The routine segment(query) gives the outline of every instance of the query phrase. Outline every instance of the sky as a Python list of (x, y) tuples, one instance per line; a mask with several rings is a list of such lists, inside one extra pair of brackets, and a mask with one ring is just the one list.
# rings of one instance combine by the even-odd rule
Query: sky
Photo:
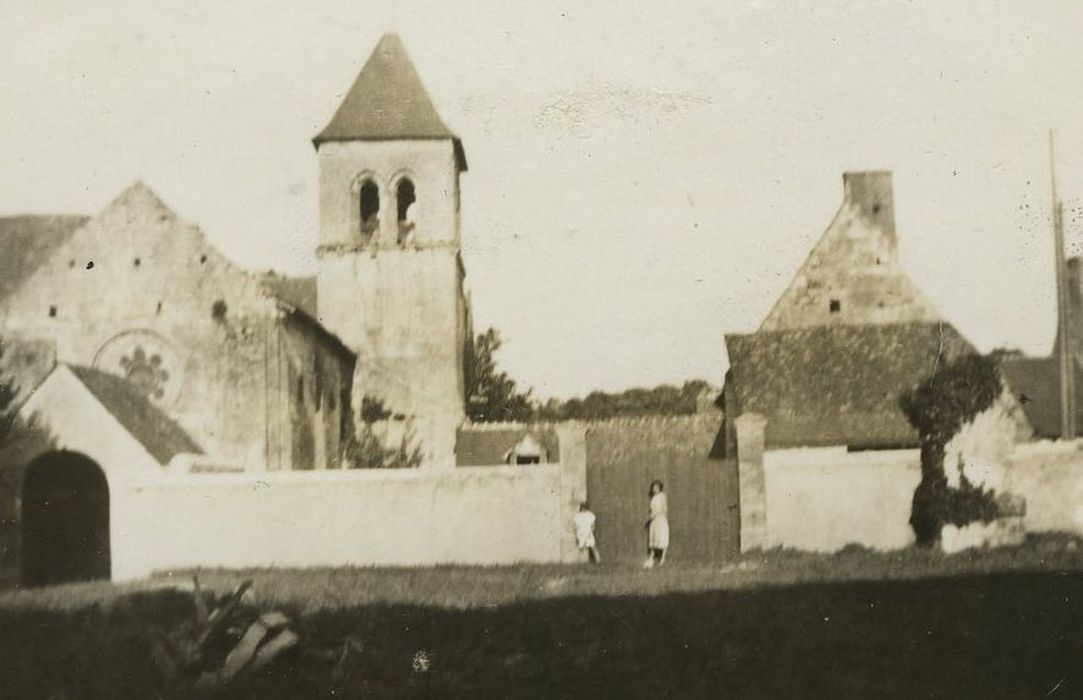
[(663, 4), (612, 0), (530, 3), (484, 0), (442, 3), (266, 0), (109, 1), (1, 0), (0, 13), (0, 213), (96, 213), (136, 179), (146, 182), (184, 219), (197, 224), (224, 253), (246, 267), (312, 274), (318, 225), (316, 156), (310, 139), (326, 124), (382, 33), (398, 32), (445, 122), (463, 139), (470, 168), (461, 181), (464, 258), (477, 328), (497, 327), (505, 340), (499, 363), (542, 398), (702, 378), (721, 385), (726, 362), (723, 334), (755, 331), (841, 203), (844, 170), (893, 170), (897, 226), (902, 264), (939, 310), (983, 351), (1006, 345), (1041, 355), (1051, 348), (1055, 321), (1048, 132), (1055, 129), (1060, 195), (1066, 202), (1069, 249), (1079, 253), (1083, 235), (1083, 4), (1074, 0), (858, 2), (671, 0)]

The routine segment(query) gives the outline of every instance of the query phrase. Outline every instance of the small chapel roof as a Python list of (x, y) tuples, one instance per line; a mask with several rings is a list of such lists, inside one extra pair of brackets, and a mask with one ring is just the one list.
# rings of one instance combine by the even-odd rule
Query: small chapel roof
[(86, 367), (68, 365), (69, 369), (119, 423), (162, 465), (166, 465), (176, 454), (202, 454), (202, 449), (183, 429), (126, 379), (98, 370)]
[(460, 169), (466, 170), (465, 156), (460, 140), (442, 121), (400, 39), (396, 34), (388, 33), (382, 37), (329, 123), (312, 141), (317, 147), (329, 141), (437, 139), (452, 139)]

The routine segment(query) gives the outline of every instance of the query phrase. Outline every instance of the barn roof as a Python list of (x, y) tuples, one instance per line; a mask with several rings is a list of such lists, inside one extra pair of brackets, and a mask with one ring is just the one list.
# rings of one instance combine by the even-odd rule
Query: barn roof
[[(1002, 372), (1010, 391), (1019, 402), (1028, 421), (1038, 438), (1052, 439), (1061, 438), (1060, 393), (1060, 370), (1058, 358), (1054, 356), (1041, 358), (1007, 358), (1001, 361)], [(1075, 369), (1076, 407), (1076, 426), (1083, 426), (1083, 373), (1077, 361), (1072, 363)]]
[(839, 325), (725, 336), (730, 360), (730, 393), (736, 406), (727, 406), (728, 417), (750, 412), (760, 413), (767, 419), (766, 442), (768, 448), (843, 445), (861, 449), (917, 446), (919, 438), (900, 408), (900, 395), (930, 375), (938, 366), (976, 350), (948, 323), (908, 323), (882, 325)]
[(65, 215), (26, 215), (0, 218), (0, 301), (5, 299), (18, 288), (81, 226), (89, 219), (85, 216)]
[(327, 141), (433, 139), (452, 139), (460, 169), (466, 170), (465, 156), (460, 140), (443, 122), (422, 82), (399, 37), (389, 32), (382, 37), (329, 123), (313, 140), (316, 147)]
[(533, 435), (548, 454), (550, 460), (556, 460), (559, 453), (559, 441), (555, 431), (551, 426), (518, 424), (484, 424), (463, 426), (458, 430), (456, 448), (456, 466), (490, 466), (503, 464), (509, 452), (527, 435)]
[(201, 454), (203, 449), (177, 424), (133, 385), (121, 377), (94, 369), (78, 366), (69, 366), (70, 370), (120, 424), (161, 464), (166, 465), (176, 454)]

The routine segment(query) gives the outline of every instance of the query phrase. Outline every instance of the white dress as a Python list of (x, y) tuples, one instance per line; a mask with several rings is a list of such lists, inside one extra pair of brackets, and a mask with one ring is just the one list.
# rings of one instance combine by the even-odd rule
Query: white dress
[(594, 513), (590, 511), (580, 511), (574, 516), (574, 521), (577, 543), (579, 548), (586, 548), (595, 547), (594, 524), (595, 526), (596, 517)]
[(667, 516), (667, 500), (664, 492), (660, 492), (651, 497), (649, 505), (650, 524), (648, 531), (648, 547), (652, 549), (667, 549), (669, 545), (669, 528)]

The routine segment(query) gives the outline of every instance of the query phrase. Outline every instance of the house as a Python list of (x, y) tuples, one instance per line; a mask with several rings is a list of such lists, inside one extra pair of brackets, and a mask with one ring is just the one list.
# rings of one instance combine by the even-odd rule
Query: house
[[(756, 332), (725, 336), (730, 361), (722, 396), (724, 419), (719, 441), (727, 458), (737, 462), (740, 497), (742, 550), (779, 546), (828, 551), (852, 544), (884, 549), (906, 546), (914, 540), (909, 524), (912, 495), (921, 478), (920, 439), (903, 410), (904, 396), (943, 365), (978, 352), (949, 322), (945, 321), (908, 277), (898, 258), (891, 173), (875, 171), (843, 175), (843, 203), (829, 226)], [(1000, 479), (1003, 451), (992, 453), (1018, 437), (1031, 435), (1031, 428), (1011, 393), (1006, 391), (972, 433), (948, 446), (953, 461), (974, 463), (967, 474)]]

